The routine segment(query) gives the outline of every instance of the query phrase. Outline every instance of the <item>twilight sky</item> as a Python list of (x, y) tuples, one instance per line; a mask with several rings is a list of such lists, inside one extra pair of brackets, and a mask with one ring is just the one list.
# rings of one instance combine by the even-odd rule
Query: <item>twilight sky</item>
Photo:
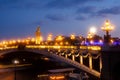
[(115, 29), (116, 30), (112, 31), (112, 36), (115, 36), (120, 37), (120, 0), (0, 0), (0, 40), (3, 39), (22, 38), (29, 37), (34, 37), (34, 33), (38, 25), (39, 26), (40, 26), (42, 34), (44, 37), (45, 38), (46, 37), (48, 33), (52, 33), (53, 35), (57, 35), (61, 34), (65, 35), (69, 35), (72, 33), (76, 34), (77, 35), (81, 35), (86, 36), (88, 32), (90, 27), (95, 26), (97, 29), (97, 34), (102, 35), (103, 35), (102, 31), (100, 29), (106, 19), (108, 19), (112, 22), (111, 23), (115, 25)]

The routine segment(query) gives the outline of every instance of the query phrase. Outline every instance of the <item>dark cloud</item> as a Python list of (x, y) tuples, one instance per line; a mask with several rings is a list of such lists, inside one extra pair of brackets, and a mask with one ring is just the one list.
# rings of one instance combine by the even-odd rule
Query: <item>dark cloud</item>
[(56, 14), (52, 14), (50, 15), (46, 15), (46, 18), (54, 21), (61, 21), (65, 20), (65, 17), (61, 15)]
[(20, 9), (18, 8), (25, 9), (31, 9), (31, 8), (35, 9), (39, 9), (43, 7), (43, 6), (49, 2), (48, 0), (44, 1), (46, 0), (42, 1), (44, 0), (0, 0), (0, 8), (15, 8)]
[(28, 8), (26, 9), (31, 8), (29, 9), (33, 8), (35, 9), (46, 8), (65, 8), (79, 6), (84, 4), (88, 2), (92, 2), (90, 3), (102, 1), (104, 0), (0, 0), (0, 7), (5, 8), (5, 7), (9, 8), (13, 7), (11, 8)]
[(85, 20), (88, 18), (84, 16), (79, 16), (74, 19), (78, 20), (82, 20), (80, 21)]
[(66, 8), (76, 6), (81, 4), (81, 5), (88, 2), (93, 2), (104, 1), (102, 0), (54, 0), (50, 2), (47, 4), (47, 7), (52, 8)]
[[(113, 15), (119, 15), (120, 13), (120, 6), (110, 7), (112, 8), (105, 8), (100, 10), (96, 10), (98, 9), (92, 6), (86, 6), (88, 7), (83, 7), (79, 8), (76, 12), (78, 15), (81, 14), (83, 14), (85, 15), (81, 17), (82, 16), (80, 15), (81, 16), (75, 19), (80, 20), (86, 20), (88, 18), (99, 17), (107, 17)], [(87, 18), (85, 17), (86, 14)], [(84, 18), (85, 18), (86, 19), (84, 19)]]
[(91, 14), (96, 12), (96, 7), (92, 6), (88, 6), (86, 7), (82, 7), (78, 9), (76, 13), (79, 14)]
[(101, 16), (114, 15), (119, 15), (120, 13), (120, 6), (116, 6), (111, 8), (106, 8), (98, 11), (96, 14), (97, 16)]
[(91, 15), (95, 14), (96, 10), (97, 10), (96, 7), (92, 6), (84, 6), (86, 7), (82, 7), (78, 8), (76, 12), (77, 16), (75, 19), (78, 20), (85, 20), (91, 17)]

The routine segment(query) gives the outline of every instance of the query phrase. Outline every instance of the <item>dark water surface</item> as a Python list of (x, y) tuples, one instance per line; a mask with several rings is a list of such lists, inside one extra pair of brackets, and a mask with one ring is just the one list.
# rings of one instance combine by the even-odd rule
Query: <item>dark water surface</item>
[[(29, 66), (17, 67), (16, 70), (16, 80), (50, 80), (47, 78), (40, 78), (39, 75), (48, 74), (54, 74), (52, 73), (51, 73), (47, 70), (56, 69), (60, 69), (71, 68), (75, 68), (75, 73), (79, 73), (82, 71), (78, 69), (77, 69), (74, 67), (65, 63), (58, 61), (56, 59), (49, 57), (47, 57), (43, 55), (33, 53), (29, 52), (25, 52), (21, 51), (23, 52), (16, 52), (10, 53), (5, 55), (0, 58), (0, 65), (9, 65), (14, 64), (11, 62), (15, 59), (19, 60), (20, 64), (19, 62), (20, 65), (25, 64), (32, 64)], [(0, 80), (15, 80), (15, 68), (13, 67), (11, 68), (7, 68), (7, 70), (5, 69), (0, 69)], [(67, 80), (76, 80), (74, 79), (70, 78), (72, 79), (64, 79)], [(89, 80), (99, 80), (96, 78), (92, 79)], [(60, 80), (62, 79), (57, 79)], [(53, 80), (55, 80), (54, 78)]]

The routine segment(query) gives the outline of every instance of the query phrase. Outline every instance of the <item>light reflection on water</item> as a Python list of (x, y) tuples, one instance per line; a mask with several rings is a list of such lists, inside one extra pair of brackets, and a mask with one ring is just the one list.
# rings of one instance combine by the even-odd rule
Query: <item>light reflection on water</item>
[(0, 72), (0, 80), (14, 80), (14, 72)]
[[(50, 75), (51, 74), (47, 75), (49, 74), (43, 75), (39, 75), (35, 76), (37, 75), (31, 75), (28, 71), (28, 74), (27, 74), (24, 72), (22, 72), (22, 73), (18, 71), (16, 75), (16, 77), (17, 79), (16, 80), (74, 80), (78, 80), (80, 79), (68, 78), (69, 77), (64, 74), (58, 74), (60, 75), (56, 74), (58, 75), (54, 74)], [(0, 80), (11, 80), (15, 80), (14, 78), (15, 78), (15, 76), (14, 71), (10, 71), (8, 72), (4, 72), (0, 73)], [(25, 73), (25, 74), (24, 75), (24, 73)], [(34, 74), (34, 73), (33, 72), (33, 74)]]

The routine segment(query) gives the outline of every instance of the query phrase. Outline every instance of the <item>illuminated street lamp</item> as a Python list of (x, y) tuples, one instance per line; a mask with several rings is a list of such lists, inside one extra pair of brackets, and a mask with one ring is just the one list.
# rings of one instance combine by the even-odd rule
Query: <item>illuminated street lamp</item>
[(103, 27), (100, 28), (107, 33), (106, 34), (105, 36), (104, 34), (104, 42), (106, 43), (110, 43), (110, 41), (111, 35), (108, 33), (114, 29), (114, 27), (107, 19)]
[(93, 37), (94, 36), (96, 32), (96, 28), (95, 27), (91, 27), (88, 33), (87, 38), (89, 39)]
[(114, 29), (114, 27), (107, 19), (103, 27), (100, 28), (107, 33), (105, 34), (108, 35), (110, 34), (108, 33)]
[(96, 28), (95, 27), (91, 27), (90, 30), (90, 31), (91, 34), (95, 34), (96, 32)]
[(14, 60), (14, 63), (15, 65), (20, 63), (19, 62), (18, 60)]
[(14, 80), (16, 80), (16, 65), (20, 63), (19, 62), (18, 60), (14, 60), (13, 62), (14, 66)]

